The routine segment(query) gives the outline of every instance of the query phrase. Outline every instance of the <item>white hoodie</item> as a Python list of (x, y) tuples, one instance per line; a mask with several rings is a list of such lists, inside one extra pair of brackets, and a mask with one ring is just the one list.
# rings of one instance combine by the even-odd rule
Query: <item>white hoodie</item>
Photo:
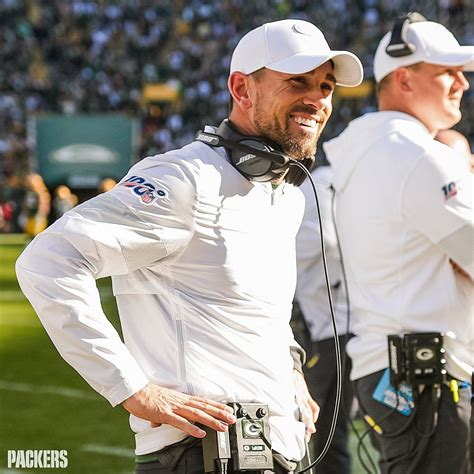
[[(310, 180), (306, 179), (300, 187), (305, 197), (305, 210), (303, 220), (296, 241), (297, 269), (297, 278), (296, 297), (310, 332), (312, 341), (317, 341), (334, 337), (329, 304), (321, 250), (321, 234), (315, 197)], [(338, 334), (342, 335), (347, 333), (347, 307), (339, 253), (332, 215), (332, 195), (331, 186), (333, 177), (330, 166), (321, 166), (312, 171), (312, 176), (316, 187), (324, 236), (326, 258)]]
[[(349, 342), (348, 351), (353, 363), (352, 380), (388, 367), (387, 335), (420, 332), (441, 332), (446, 334), (447, 367), (452, 376), (465, 380), (470, 380), (474, 364), (473, 277), (473, 177), (466, 169), (461, 157), (448, 147), (434, 140), (422, 123), (407, 114), (388, 111), (367, 114), (353, 121), (341, 135), (325, 144), (324, 149), (333, 168), (336, 193), (337, 222), (348, 280), (352, 312), (353, 332), (357, 335)], [(454, 271), (449, 259), (456, 261), (472, 278), (463, 277)]]
[[(148, 381), (180, 391), (221, 401), (252, 401), (269, 404), (272, 447), (290, 460), (303, 457), (305, 427), (298, 419), (290, 345), (295, 345), (289, 324), (296, 278), (295, 237), (300, 224), (304, 206), (302, 193), (292, 185), (283, 184), (273, 191), (270, 183), (250, 183), (227, 161), (224, 149), (213, 149), (202, 143), (194, 142), (186, 147), (140, 161), (114, 189), (74, 208), (36, 238), (18, 259), (17, 268), (19, 282), (61, 355), (97, 390), (115, 406), (143, 387)], [(152, 428), (148, 421), (131, 416), (131, 425), (136, 434), (136, 454), (146, 454), (183, 439), (186, 434), (168, 425)], [(124, 344), (103, 312), (94, 279), (111, 275), (124, 336)]]

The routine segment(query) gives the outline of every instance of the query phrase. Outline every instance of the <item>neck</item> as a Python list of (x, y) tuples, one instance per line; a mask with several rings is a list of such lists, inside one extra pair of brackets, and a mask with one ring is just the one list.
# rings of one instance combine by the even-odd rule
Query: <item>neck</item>
[(439, 131), (435, 129), (428, 123), (426, 121), (411, 105), (406, 103), (402, 100), (396, 100), (390, 96), (385, 96), (387, 97), (380, 96), (378, 106), (379, 111), (390, 111), (401, 112), (411, 116), (415, 118), (421, 122), (428, 130), (433, 136)]
[(240, 134), (245, 135), (253, 136), (258, 135), (257, 131), (250, 117), (245, 114), (243, 114), (241, 110), (234, 107), (228, 118), (232, 124)]

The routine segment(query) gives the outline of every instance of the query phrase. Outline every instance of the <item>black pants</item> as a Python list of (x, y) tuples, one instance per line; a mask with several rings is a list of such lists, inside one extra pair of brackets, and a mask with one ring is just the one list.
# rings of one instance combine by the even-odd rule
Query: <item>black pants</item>
[[(431, 387), (426, 387), (418, 397), (416, 412), (406, 430), (396, 436), (388, 437), (391, 433), (395, 434), (410, 421), (407, 417), (373, 399), (372, 395), (384, 371), (380, 371), (354, 381), (355, 390), (362, 412), (367, 414), (379, 424), (383, 431), (382, 436), (371, 429), (370, 434), (373, 445), (380, 453), (379, 463), (382, 474), (471, 474), (470, 466), (469, 443), (471, 404), (469, 388), (460, 389), (459, 394), (460, 400), (455, 404), (448, 386), (443, 385), (438, 408), (438, 416), (435, 429), (431, 436), (426, 436), (432, 430), (435, 410)], [(385, 420), (380, 421), (391, 412)]]
[(472, 398), (471, 399), (471, 409), (470, 430), (470, 447), (471, 465), (473, 465), (474, 467), (474, 397)]
[(471, 465), (474, 466), (474, 373), (471, 380), (471, 409), (470, 430), (470, 447)]
[[(196, 439), (188, 438), (183, 442), (177, 443), (161, 451), (157, 455), (160, 460), (152, 462), (136, 464), (136, 473), (159, 474), (204, 474), (204, 467), (201, 441)], [(275, 462), (275, 466), (273, 471), (244, 471), (248, 474), (268, 474), (272, 473), (283, 474), (287, 474), (291, 472), (284, 469)], [(232, 463), (229, 462), (227, 474), (232, 474), (235, 472), (232, 468)]]
[[(320, 454), (327, 440), (333, 415), (336, 395), (336, 358), (334, 348), (334, 338), (312, 342), (310, 347), (305, 347), (308, 361), (304, 370), (306, 381), (312, 395), (320, 406), (320, 414), (316, 424), (317, 432), (312, 437), (313, 448), (312, 461)], [(351, 462), (348, 447), (348, 419), (353, 397), (353, 391), (349, 376), (351, 368), (350, 359), (346, 359), (344, 375), (342, 398), (335, 432), (330, 448), (325, 456), (317, 466), (316, 470), (318, 474), (349, 474), (351, 470)], [(345, 350), (344, 346), (347, 341), (346, 336), (340, 336), (339, 340), (343, 359), (345, 355)], [(313, 365), (314, 361), (316, 356), (317, 362)]]

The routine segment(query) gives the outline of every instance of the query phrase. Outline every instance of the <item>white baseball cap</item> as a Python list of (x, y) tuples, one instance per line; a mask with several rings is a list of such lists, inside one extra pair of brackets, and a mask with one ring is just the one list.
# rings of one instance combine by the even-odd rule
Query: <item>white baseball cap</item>
[(334, 73), (338, 85), (352, 87), (359, 85), (363, 78), (363, 69), (360, 60), (352, 53), (345, 51), (332, 51), (329, 46), (323, 34), (316, 26), (309, 22), (295, 19), (287, 19), (264, 24), (249, 32), (239, 41), (232, 55), (230, 73), (238, 71), (248, 75), (264, 67), (275, 71), (292, 74), (300, 74), (308, 72), (318, 67), (330, 59), (334, 61)]
[(461, 46), (451, 32), (440, 23), (428, 21), (418, 21), (408, 25), (405, 39), (415, 50), (412, 54), (400, 57), (392, 57), (387, 54), (386, 48), (390, 41), (391, 37), (391, 32), (387, 33), (380, 42), (376, 51), (374, 61), (374, 73), (375, 79), (378, 83), (387, 75), (399, 68), (422, 62), (438, 65), (447, 66), (464, 66), (464, 71), (474, 71), (474, 46)]

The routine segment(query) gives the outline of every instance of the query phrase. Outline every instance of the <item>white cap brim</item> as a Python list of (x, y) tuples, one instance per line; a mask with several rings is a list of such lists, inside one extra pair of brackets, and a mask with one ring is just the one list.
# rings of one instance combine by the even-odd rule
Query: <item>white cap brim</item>
[(348, 87), (354, 87), (360, 84), (363, 79), (363, 68), (359, 59), (352, 53), (345, 51), (331, 51), (328, 55), (322, 56), (316, 56), (306, 53), (296, 54), (288, 58), (284, 58), (266, 65), (267, 68), (276, 71), (289, 74), (302, 74), (310, 71), (320, 66), (329, 60), (333, 60), (334, 64), (334, 74), (336, 78), (336, 84)]
[(445, 54), (441, 54), (434, 57), (425, 59), (426, 63), (447, 66), (464, 66), (464, 71), (474, 71), (474, 46), (460, 46), (459, 50), (454, 52), (446, 52)]
[(332, 51), (332, 59), (334, 62), (335, 67), (334, 72), (337, 82), (336, 83), (343, 86), (352, 87), (358, 86), (363, 81), (363, 67), (358, 57), (351, 52), (343, 51)]

